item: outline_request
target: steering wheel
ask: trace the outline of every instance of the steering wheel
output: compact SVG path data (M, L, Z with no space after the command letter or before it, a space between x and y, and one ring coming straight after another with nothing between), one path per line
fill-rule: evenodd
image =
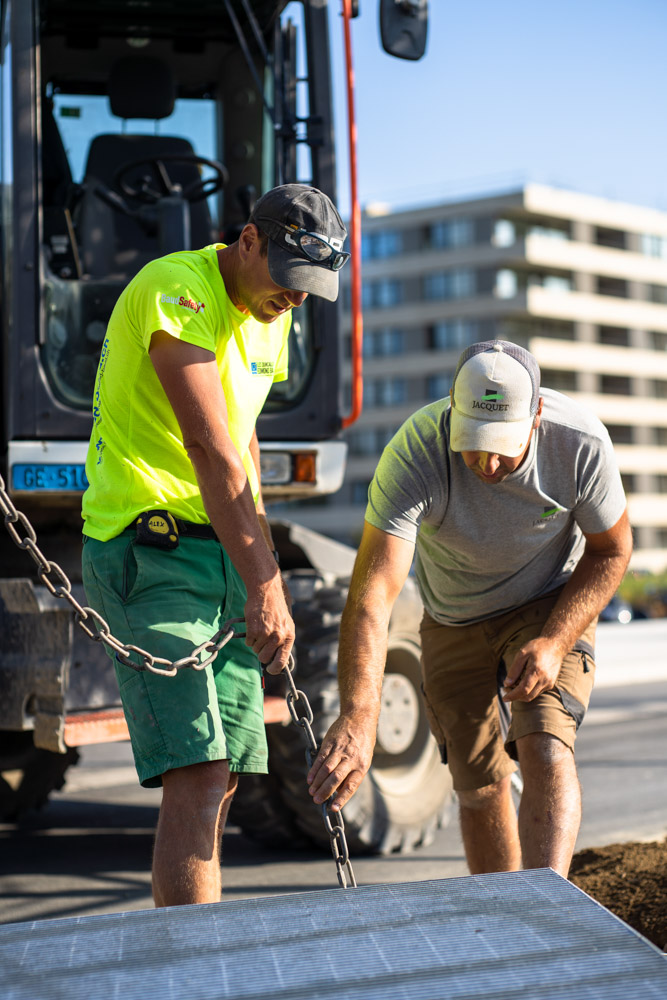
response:
M171 194L178 194L190 203L202 200L223 188L229 181L228 171L222 163L194 154L168 153L158 157L144 158L125 163L115 174L113 183L118 186L125 196L146 203L154 203ZM208 167L214 171L213 176L196 180L183 188L170 178L165 164L176 162ZM142 166L150 167L154 177L146 176L131 184L125 179L130 172ZM157 185L153 186L150 181L157 179Z

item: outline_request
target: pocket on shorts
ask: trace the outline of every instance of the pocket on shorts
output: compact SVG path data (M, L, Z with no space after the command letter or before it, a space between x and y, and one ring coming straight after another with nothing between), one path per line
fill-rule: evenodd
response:
M119 688L124 711L135 757L142 758L149 757L163 748L164 742L158 720L154 714L149 690L142 674L126 667L123 672L118 674Z
M129 600L140 576L139 566L134 539L130 538L127 543L123 558L123 565L122 588L121 598L125 602Z
M583 720L589 704L595 673L595 665L592 646L584 640L579 640L571 652L565 657L555 690L568 714L573 718L577 730Z
M425 710L430 730L438 746L443 764L447 764L447 758L446 741L444 732L436 714L431 705L422 683L420 686L424 702Z

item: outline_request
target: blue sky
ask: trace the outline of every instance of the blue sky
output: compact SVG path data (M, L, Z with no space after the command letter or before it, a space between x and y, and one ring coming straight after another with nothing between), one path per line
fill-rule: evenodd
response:
M465 3L448 0L431 0L427 55L418 63L397 60L381 50L377 17L378 0L360 0L361 16L352 22L358 132L359 193L362 206L377 200L398 208L502 190L533 181L667 210L667 0L561 0L549 3L539 0L469 0ZM349 213L342 35L339 0L330 0L338 142L339 204L344 216Z

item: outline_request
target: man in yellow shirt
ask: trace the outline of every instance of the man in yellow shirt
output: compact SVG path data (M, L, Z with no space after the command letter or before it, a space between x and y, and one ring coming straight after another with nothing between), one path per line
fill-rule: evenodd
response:
M218 901L221 893L220 841L239 773L266 772L267 754L263 723L261 668L277 674L286 666L295 635L261 499L256 421L273 382L287 378L287 347L292 308L300 306L310 292L334 302L338 293L338 271L349 255L341 250L347 233L337 210L325 194L310 186L293 184L277 187L259 199L237 243L172 254L148 264L129 284L115 305L102 350L94 394L94 421L86 467L90 485L83 497L84 539L83 576L88 602L106 619L115 637L172 661L187 655L231 617L245 617L247 638L228 642L214 663L200 671L182 668L174 678L142 671L114 662L140 782L147 787L164 787L153 860L153 895L157 906Z

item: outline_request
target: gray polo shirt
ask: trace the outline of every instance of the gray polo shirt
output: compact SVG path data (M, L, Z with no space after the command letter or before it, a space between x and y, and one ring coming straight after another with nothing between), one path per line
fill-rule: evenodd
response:
M596 534L612 528L622 516L626 502L610 438L602 423L584 406L553 390L540 389L544 402L540 426L534 433L524 463L500 484L482 483L449 446L449 398L431 403L411 416L385 448L370 487L366 520L380 530L416 543L416 576L425 608L432 617L443 624L462 625L495 616L549 592L568 580L584 549L583 533Z

